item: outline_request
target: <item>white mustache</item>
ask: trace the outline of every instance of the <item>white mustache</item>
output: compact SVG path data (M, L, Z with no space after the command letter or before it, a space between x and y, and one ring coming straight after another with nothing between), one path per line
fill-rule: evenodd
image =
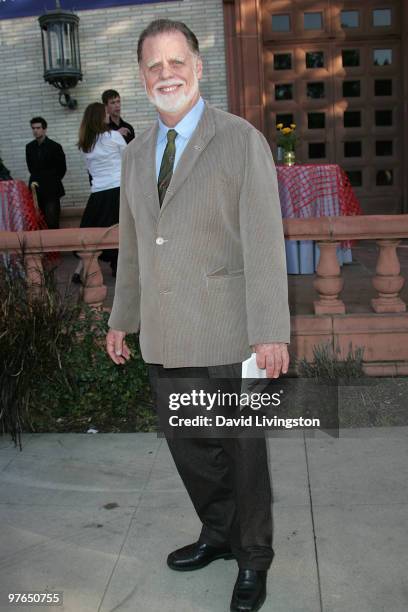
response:
M173 86L184 85L184 82L179 80L177 81L174 80L170 81L164 81L159 83L155 85L154 90L155 91L156 91L162 88L169 87Z

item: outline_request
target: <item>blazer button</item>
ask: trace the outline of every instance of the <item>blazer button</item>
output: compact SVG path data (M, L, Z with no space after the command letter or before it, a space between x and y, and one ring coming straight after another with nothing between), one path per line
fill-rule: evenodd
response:
M156 244L159 245L163 245L165 241L163 237L157 237L156 240Z

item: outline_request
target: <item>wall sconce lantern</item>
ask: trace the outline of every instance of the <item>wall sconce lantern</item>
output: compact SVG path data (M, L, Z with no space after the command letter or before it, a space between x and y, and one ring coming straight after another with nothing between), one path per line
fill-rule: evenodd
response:
M73 13L61 9L59 0L56 0L56 9L38 17L41 30L44 68L44 80L60 90L59 101L61 105L72 110L77 107L77 101L70 96L69 89L75 87L82 78L78 29L79 17Z

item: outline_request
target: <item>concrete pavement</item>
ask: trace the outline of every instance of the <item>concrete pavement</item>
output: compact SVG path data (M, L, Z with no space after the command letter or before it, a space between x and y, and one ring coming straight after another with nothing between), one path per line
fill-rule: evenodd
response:
M172 461L165 442L154 434L24 434L22 452L14 448L8 437L0 437L0 611L25 608L7 605L8 592L64 591L64 606L57 608L39 606L35 609L75 612L227 612L237 570L235 562L220 560L199 571L188 573L175 573L167 568L165 561L169 551L196 540L200 525ZM408 427L344 430L338 440L319 432L313 437L275 437L268 440L274 497L274 547L276 556L268 578L268 598L262 610L278 612L405 612L408 608Z

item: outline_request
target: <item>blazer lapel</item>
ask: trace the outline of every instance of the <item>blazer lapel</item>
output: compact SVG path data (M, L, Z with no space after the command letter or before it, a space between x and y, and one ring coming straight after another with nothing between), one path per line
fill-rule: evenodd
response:
M206 102L206 106L197 127L184 150L175 170L161 207L161 212L178 192L183 184L190 174L201 155L215 134L215 124L211 109Z
M150 203L153 210L158 216L160 210L156 174L156 147L158 127L158 122L156 121L150 130L148 130L144 137L139 150L135 157L135 161L138 175L138 181L142 186L142 193Z

